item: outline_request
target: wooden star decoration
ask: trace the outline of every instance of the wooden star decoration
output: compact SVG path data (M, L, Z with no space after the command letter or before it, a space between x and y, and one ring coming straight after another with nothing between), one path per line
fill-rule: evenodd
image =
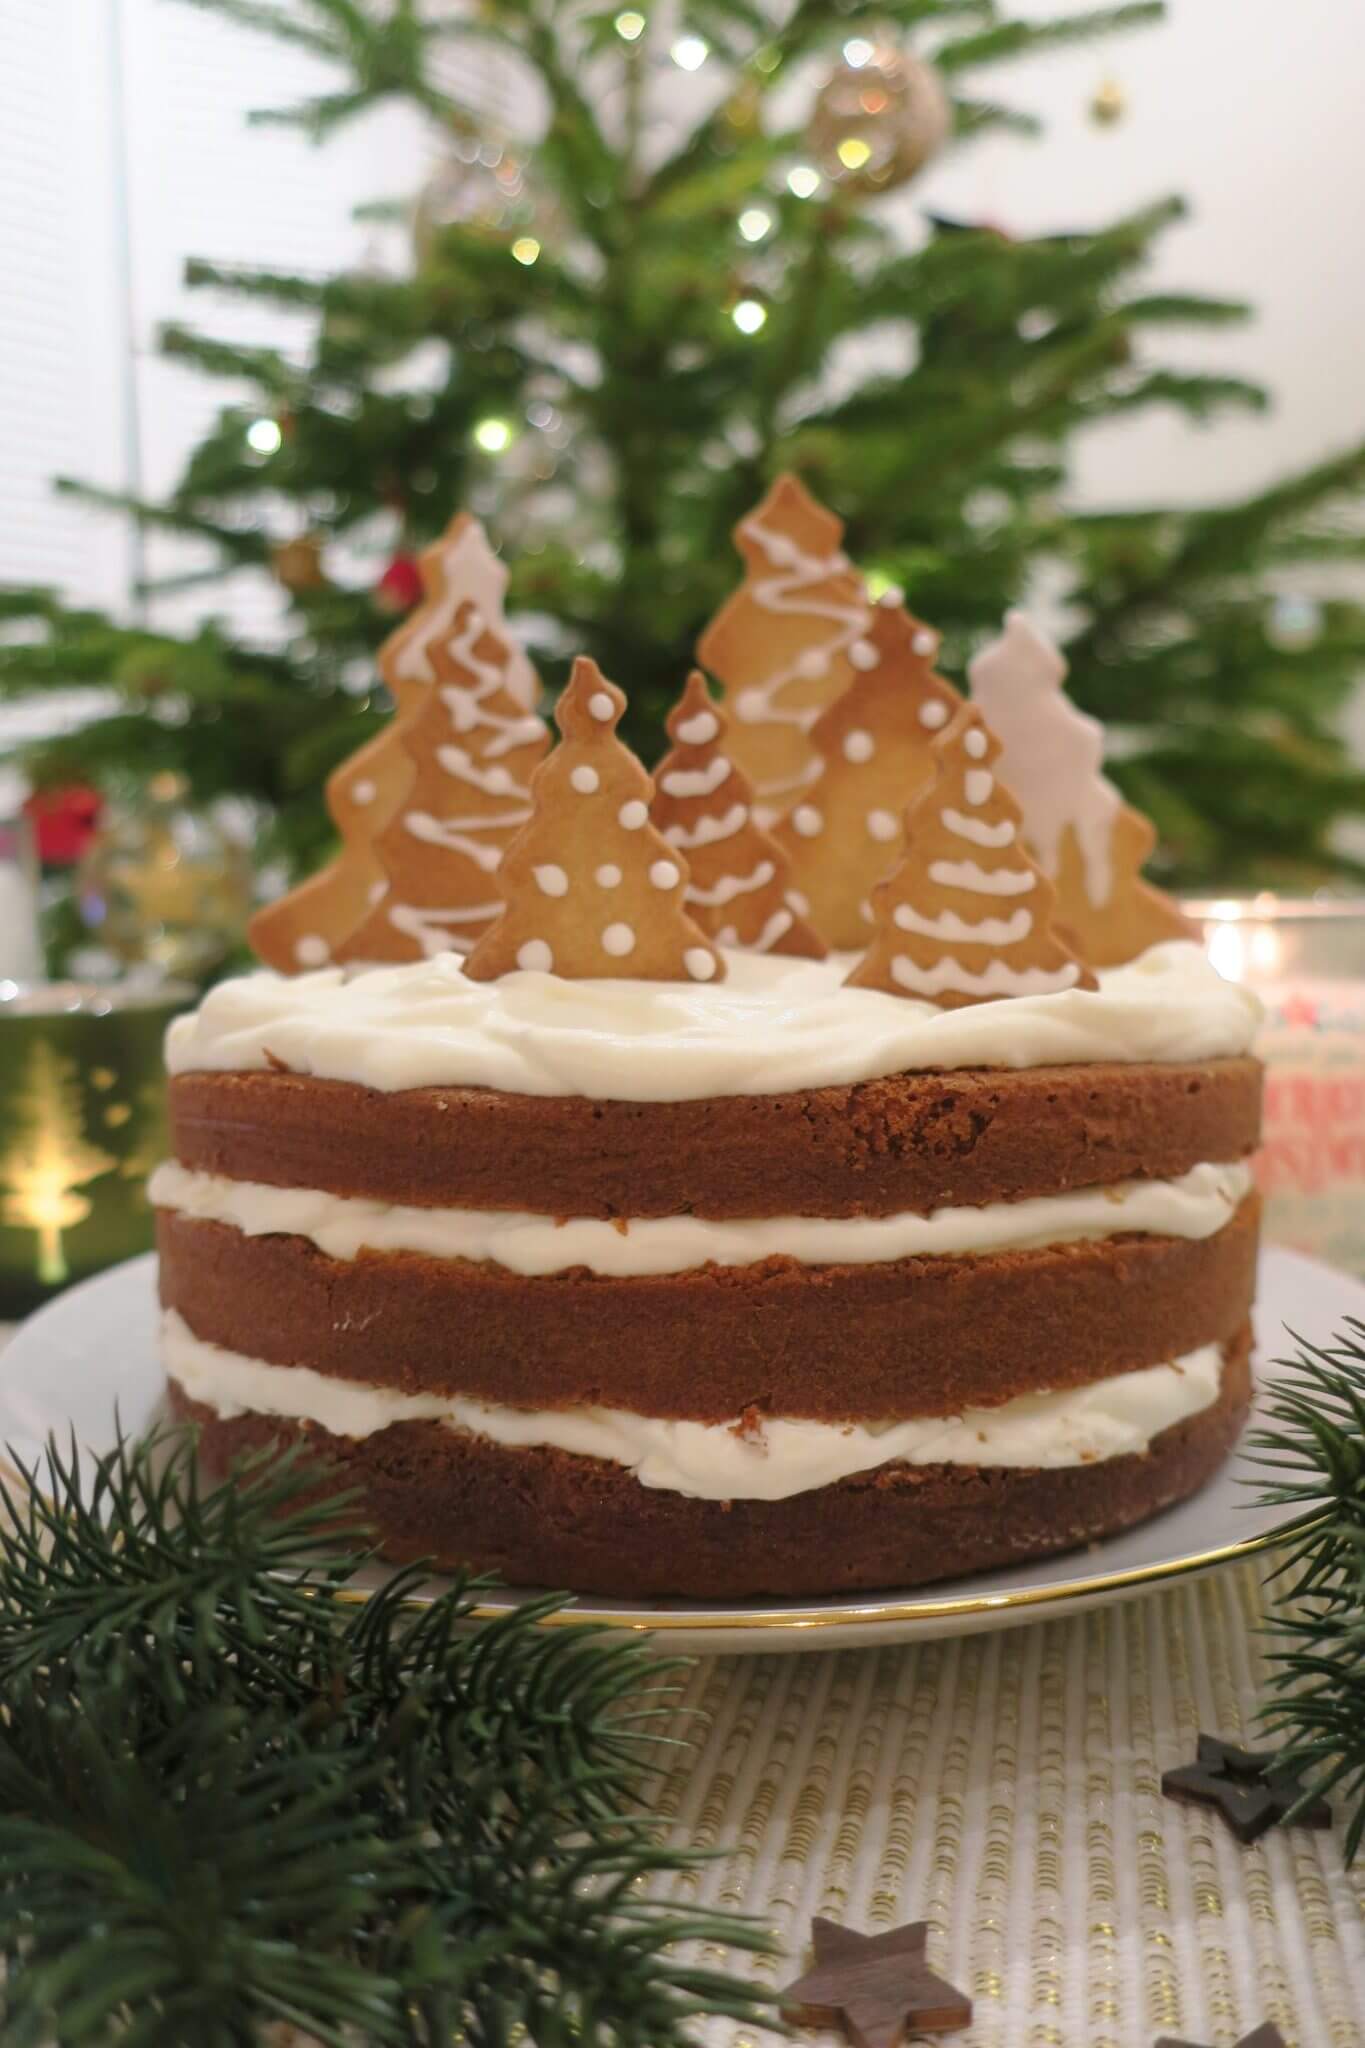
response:
M1214 1806L1238 1840L1249 1846L1289 1814L1306 1792L1298 1774L1277 1764L1275 1752L1250 1751L1202 1733L1198 1737L1197 1762L1163 1773L1162 1794L1182 1802ZM1331 1825L1331 1810L1324 1798L1314 1798L1295 1816L1294 1825L1323 1828Z
M1279 2028L1272 2023L1267 2022L1245 2036L1236 2044L1234 2048L1287 2048ZM1183 2042L1170 2037L1163 2037L1154 2044L1154 2048L1198 2048L1198 2044Z
M781 1994L788 2015L808 2025L841 2023L853 2048L897 2048L910 2033L954 2031L971 2024L972 2002L930 1969L925 1958L927 1923L919 1922L875 1935L865 1935L823 1918L812 1920L814 1966Z

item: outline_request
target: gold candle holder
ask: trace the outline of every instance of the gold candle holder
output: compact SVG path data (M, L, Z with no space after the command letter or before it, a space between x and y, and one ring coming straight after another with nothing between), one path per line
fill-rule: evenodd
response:
M25 984L0 979L0 1320L23 1315L66 1286L150 1247L153 1219L145 1197L145 1179L166 1150L165 1080L161 1045L168 1020L196 1000L192 985L166 982L147 988L118 984Z
M1254 989L1267 1008L1255 1049L1266 1065L1264 1134L1254 1168L1264 1198L1267 1237L1365 1275L1365 899L1295 899L1262 894L1187 903L1185 907L1202 925L1209 957L1223 974Z

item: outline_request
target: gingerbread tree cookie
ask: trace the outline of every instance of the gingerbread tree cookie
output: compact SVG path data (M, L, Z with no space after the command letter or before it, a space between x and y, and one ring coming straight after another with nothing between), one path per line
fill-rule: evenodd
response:
M536 702L540 683L525 656L505 635L500 604L507 577L477 521L462 512L421 559L426 599L381 647L377 663L398 708L398 718L333 772L326 789L327 808L342 842L341 852L317 874L256 914L249 926L250 941L259 959L285 974L347 960L418 957L410 952L361 953L352 939L388 890L389 874L375 847L394 825L413 790L418 765L403 743L409 720L423 703L440 666L458 668L462 655L449 653L451 641L461 645L475 616L502 641L503 682L521 712ZM481 891L488 918L500 907L495 890ZM481 927L476 921L458 942L468 944Z
M1098 722L1077 709L1063 693L1067 665L1057 649L1020 610L1007 614L1004 634L975 657L969 668L972 693L1002 744L1002 774L1020 801L1027 841L1056 890L1058 919L1093 965L1119 965L1161 941L1198 936L1171 899L1142 879L1140 872L1156 841L1150 821L1124 803L1117 789L1103 776L1103 732Z
M494 878L506 849L531 816L531 776L550 746L546 724L511 694L507 679L514 659L506 643L490 630L477 606L465 601L454 616L450 640L430 649L435 684L396 729L414 770L410 788L372 845L387 882L361 923L334 953L339 961L400 962L470 947L501 913L502 903Z
M671 846L685 853L691 872L685 898L691 917L719 944L814 958L824 957L826 947L801 914L800 899L793 896L786 853L752 819L752 784L721 747L728 724L712 702L700 671L694 670L666 725L675 746L657 768L653 821Z
M821 771L773 828L773 835L790 860L794 882L809 906L811 920L829 944L840 950L861 950L869 938L871 888L895 863L904 847L903 813L934 776L933 742L963 705L959 694L933 667L940 637L897 605L882 603L874 608L868 633L848 649L854 677L840 697L822 713L810 733Z
M588 658L579 658L554 713L564 741L538 769L532 783L533 816L506 851L497 879L506 906L465 963L473 979L489 980L522 968L576 978L603 977L707 982L724 978L724 961L684 909L688 865L649 824L654 783L615 732L627 700Z
M424 594L422 601L385 642L377 658L382 676L401 707L405 685L432 683L436 678L434 654L451 639L461 605L472 601L491 630L506 642L509 651L504 686L525 709L535 709L542 694L537 673L506 627L502 605L509 574L490 546L481 523L463 511L453 518L443 535L420 553L419 562Z
M248 939L260 960L287 975L324 966L344 957L345 940L367 916L375 900L387 891L387 876L371 840L395 818L413 785L416 768L402 741L396 720L340 765L327 780L325 804L342 841L342 851L319 872L282 897L258 910L248 924Z
M735 542L745 561L746 579L706 628L697 648L700 660L722 683L731 720L727 750L754 785L759 823L767 824L818 769L808 736L822 709L840 694L852 675L847 651L866 631L868 615L861 582L840 550L843 523L817 503L793 475L779 477L761 504L735 528Z
M1052 927L1053 887L1023 848L1019 807L991 770L1002 749L975 709L970 707L934 744L936 778L906 812L906 851L898 867L872 891L875 937L865 957L848 977L848 984L924 999L946 1009L993 999L1095 987L1095 980Z

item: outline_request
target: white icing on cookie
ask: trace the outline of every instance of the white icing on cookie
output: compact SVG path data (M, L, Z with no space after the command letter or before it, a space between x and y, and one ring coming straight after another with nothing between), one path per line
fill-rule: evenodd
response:
M715 740L719 733L719 722L715 714L709 711L701 711L689 718L679 721L677 728L677 739L685 745L705 745Z
M663 891L673 890L681 880L681 870L673 861L659 860L651 864L649 871L649 880L654 887Z
M942 822L953 834L981 847L998 849L1014 844L1018 828L1008 819L993 824L969 816L948 805L941 813Z
M896 839L901 829L894 814L884 809L873 809L867 813L866 824L869 835L875 840L888 843Z
M819 810L810 805L799 805L791 814L791 822L794 830L804 837L815 837L823 830L824 820Z
M640 799L631 799L622 805L618 813L618 821L624 830L639 830L647 824L649 815L647 803Z
M985 945L1012 945L1026 938L1033 928L1033 915L1021 905L1006 918L990 917L974 921L965 920L951 909L932 916L926 916L903 902L895 907L892 914L896 925L907 932L938 940Z
M973 768L966 771L963 780L965 797L968 803L977 806L983 805L989 801L995 787L995 778L988 769Z
M566 896L569 888L569 878L563 867L553 863L545 863L535 866L532 872L537 886L543 894L556 898Z
M307 934L300 937L294 944L294 957L300 966L306 968L318 968L326 965L331 959L330 947L324 938L316 934Z
M615 705L611 696L604 691L597 691L588 698L588 709L591 715L600 722L607 723L615 717Z
M848 659L852 667L863 672L871 671L879 665L880 657L875 644L869 640L860 638L852 642L847 650Z
M845 735L842 751L846 760L854 764L862 764L872 759L875 753L875 739L871 732L861 728L855 728Z
M1032 870L1009 868L986 870L971 859L958 862L935 860L929 864L929 878L936 884L980 894L1008 896L1029 893L1036 885L1036 877Z
M972 694L1001 743L1000 774L1021 805L1026 835L1044 872L1055 879L1060 866L1062 841L1070 825L1081 857L1086 895L1097 910L1109 902L1114 891L1113 836L1121 806L1120 794L1103 775L1104 734L1101 725L1070 702L1063 689L1068 667L1057 649L1020 610L1007 613L1003 635L977 655L969 666Z
M947 724L950 716L949 708L942 700L935 698L926 701L921 707L918 714L920 723L928 730L939 730Z
M979 972L973 972L948 955L926 970L905 955L897 954L890 961L890 973L899 984L913 994L929 999L946 991L967 993L983 997L1015 998L1061 992L1073 988L1082 970L1075 961L1067 961L1053 971L1037 967L1014 968L997 956Z
M622 880L622 869L614 863L605 863L595 870L595 880L603 889L611 889L619 886Z
M718 753L705 768L694 770L674 769L661 778L659 786L663 793L674 798L704 797L713 794L731 774L732 765L728 757Z
M524 971L551 972L553 967L553 954L548 944L542 940L533 939L523 943L519 948L517 954L517 966Z
M701 947L690 947L684 951L684 966L694 981L709 982L715 977L717 961L708 949Z
M708 845L736 835L744 829L749 817L749 807L741 801L733 805L720 816L704 815L690 828L677 823L666 827L663 835L671 845L679 849L696 848Z
M625 957L633 951L636 943L636 935L630 924L619 921L608 925L601 934L601 944L604 951L609 955L616 958Z
M698 903L706 907L720 908L741 895L757 891L772 881L776 872L774 862L764 859L746 876L724 876L710 888L703 888L691 882L686 890L685 901ZM726 943L722 933L721 942ZM739 944L737 939L731 943Z
M373 802L377 794L377 785L373 780L362 778L351 785L349 793L352 801L360 806L367 806Z
M599 787L600 779L597 770L588 764L579 764L572 769L570 776L571 787L579 794L591 794L596 792Z

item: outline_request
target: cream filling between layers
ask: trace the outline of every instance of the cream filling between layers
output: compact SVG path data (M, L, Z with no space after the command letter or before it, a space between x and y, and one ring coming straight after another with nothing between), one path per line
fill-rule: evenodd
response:
M618 1278L679 1273L706 1266L743 1267L778 1255L806 1264L856 1264L1034 1248L1136 1233L1204 1240L1222 1228L1250 1189L1252 1176L1246 1164L1201 1164L1174 1180L1139 1180L1010 1202L941 1208L930 1213L832 1219L789 1217L720 1221L688 1216L636 1219L622 1225L595 1218L557 1219L526 1213L394 1205L307 1189L281 1188L192 1171L172 1162L159 1166L148 1185L152 1203L176 1213L233 1227L247 1235L285 1234L303 1237L332 1258L350 1260L364 1250L493 1263L519 1275L538 1278L576 1268Z
M966 1410L961 1416L856 1424L773 1418L755 1427L658 1419L614 1409L524 1410L460 1397L409 1395L321 1375L308 1368L270 1365L197 1338L175 1310L162 1315L162 1363L188 1396L225 1420L251 1413L311 1422L339 1437L363 1439L394 1424L425 1419L514 1448L550 1447L627 1466L641 1485L711 1500L781 1500L893 1462L1058 1470L1143 1451L1160 1432L1208 1408L1219 1395L1222 1347L1210 1344L1168 1363L1107 1378L1079 1388L1018 1397L995 1407Z
M252 1071L282 1063L296 1073L394 1091L430 1086L485 1087L526 1094L653 1102L783 1092L856 1083L905 1072L979 1067L1013 1069L1101 1061L1181 1063L1245 1054L1261 1016L1254 994L1222 979L1195 944L1173 941L1099 976L1099 987L1012 996L945 1011L923 1001L845 985L848 959L814 961L726 950L726 979L706 984L620 979L564 979L537 971L517 971L490 982L470 981L457 954L356 972L330 968L287 978L263 972L221 983L167 1034L169 1071Z

